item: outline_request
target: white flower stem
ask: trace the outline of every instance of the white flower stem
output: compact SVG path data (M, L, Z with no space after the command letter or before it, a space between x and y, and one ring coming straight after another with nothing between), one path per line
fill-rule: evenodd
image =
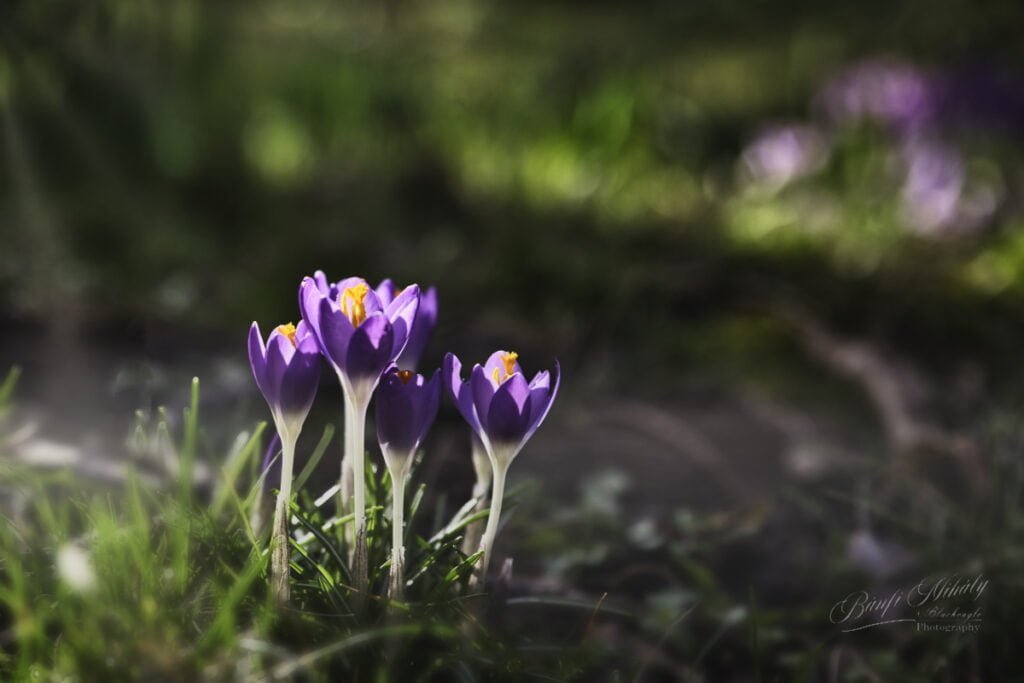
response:
M354 586L357 591L365 592L368 586L368 564L366 538L365 464L364 435L367 406L367 401L361 400L346 390L345 455L343 459L341 481L339 485L342 492L342 500L345 501L346 479L346 466L348 467L352 490L354 542L351 560Z
M485 448L475 435L472 439L472 460L476 476L476 481L472 490L472 497L477 501L471 514L477 513L487 508L488 504L488 494L492 478L490 461ZM480 547L484 525L483 519L472 522L466 526L461 551L467 556L476 552Z
M405 467L393 467L389 466L389 472L392 479L392 556L389 583L389 597L394 600L402 600L404 591L404 500L406 473Z
M295 449L297 434L293 436L286 430L279 429L282 447L281 480L276 504L272 530L271 547L271 581L272 593L277 603L283 605L290 599L290 579L288 522Z
M481 547L483 553L478 575L481 582L485 581L492 553L494 541L497 533L503 499L508 464L499 464L493 457L491 461L492 467L491 504L486 527L483 537Z

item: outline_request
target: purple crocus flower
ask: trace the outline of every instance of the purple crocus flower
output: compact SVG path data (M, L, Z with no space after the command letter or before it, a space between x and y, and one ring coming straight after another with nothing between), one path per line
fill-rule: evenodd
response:
M351 277L334 284L329 283L325 275L319 271L312 278L306 277L300 286L299 303L302 314L312 330L323 353L353 397L367 401L383 372L405 349L415 319L420 297L418 285L411 285L386 304L363 278Z
M823 134L813 126L792 124L777 126L764 130L745 148L742 154L743 164L750 175L758 184L773 188L781 188L792 181L808 175L820 169L825 163L828 153L828 144Z
M342 507L347 506L351 495L354 515L353 571L356 589L363 592L368 584L365 530L365 451L364 436L366 413L370 400L384 370L394 363L406 346L419 303L419 287L411 284L386 305L363 278L353 277L332 284L319 270L312 278L306 277L300 286L299 304L304 317L315 335L321 351L336 372L343 390L345 409L345 444L339 487Z
M917 233L929 236L951 235L969 233L982 227L997 209L998 195L992 186L981 184L969 189L967 169L959 152L952 147L934 140L914 139L903 145L902 155L906 173L902 194L903 212L909 226Z
M437 415L440 399L440 371L436 371L429 380L411 371L393 368L385 373L377 393L376 406L376 423L379 443L392 481L392 556L389 580L389 594L392 599L401 599L404 587L404 497L405 485L414 455Z
M270 408L282 446L282 455L280 484L273 525L271 548L272 592L281 604L289 599L289 580L287 513L290 496L296 442L313 401L318 386L320 374L320 351L310 328L303 320L297 327L290 324L277 326L271 333L265 346L257 323L253 322L249 334L248 343L249 357L255 379Z
M919 129L930 124L935 117L939 92L936 80L912 65L891 59L877 59L860 63L839 74L823 90L820 100L828 116L837 123L844 124L863 119L873 120L902 133Z
M553 376L547 370L538 373L527 383L515 352L497 351L491 355L483 366L478 364L473 367L468 381L462 380L460 360L453 354L446 354L442 378L450 396L485 448L492 470L491 507L481 546L483 553L478 576L485 578L501 511L506 475L509 465L547 416L558 389L561 370L556 360Z
M461 379L461 361L452 353L446 355L443 378L446 386L459 410L491 455L506 464L514 458L544 420L557 392L559 379L559 366L556 360L553 381L548 370L537 373L531 381L527 382L518 362L518 353L498 351L490 356L484 365L475 365L467 382Z
M432 286L421 293L419 304L405 348L396 360L399 370L415 370L422 356L424 350L436 325L438 313L438 301L436 288ZM386 307L398 296L402 294L405 290L397 288L391 279L385 279L377 287L375 291L382 305Z
M440 396L440 370L436 371L429 380L411 371L394 368L383 376L377 395L376 406L376 423L378 437L385 460L409 460L419 446L436 417Z
M258 324L253 321L248 338L249 359L256 382L270 408L278 431L284 441L297 436L312 404L318 386L320 373L320 352L316 341L308 325L303 321L296 326L290 324L277 326L270 334L265 346Z

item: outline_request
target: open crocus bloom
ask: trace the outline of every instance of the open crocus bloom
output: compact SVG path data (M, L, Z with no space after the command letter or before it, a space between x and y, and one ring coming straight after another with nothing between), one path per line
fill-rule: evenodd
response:
M538 372L528 383L524 376L515 353L498 350L490 356L484 365L474 365L468 381L463 381L461 374L461 361L450 352L445 359L443 379L449 392L460 412L480 439L488 452L500 465L507 465L518 453L544 420L558 390L559 366L556 360L553 376L547 371Z
M320 270L312 278L306 277L300 286L299 305L304 317L315 336L324 355L336 371L354 400L368 401L382 373L406 347L418 308L420 296L418 286L410 285L386 305L363 278L352 277L331 285Z
M296 436L309 411L318 387L320 374L320 353L317 342L307 324L303 321L296 326L289 324L277 326L270 334L265 346L258 324L253 322L249 332L248 347L250 362L256 382L270 408L279 433L286 431Z
M518 363L518 354L498 350L490 356L484 365L474 365L469 381L462 381L460 360L449 352L445 359L443 379L449 392L461 413L479 438L487 453L491 467L491 502L486 529L481 540L482 557L476 576L481 579L486 577L500 518L507 471L512 461L546 417L558 389L559 377L559 364L555 363L554 378L546 371L539 372L531 381L527 382Z
M395 361L400 370L415 370L426 346L436 325L438 313L438 303L436 287L430 287L425 291L421 293L419 304L405 348ZM391 279L385 279L376 287L375 292L382 305L386 307L398 296L404 293L404 289L397 288Z

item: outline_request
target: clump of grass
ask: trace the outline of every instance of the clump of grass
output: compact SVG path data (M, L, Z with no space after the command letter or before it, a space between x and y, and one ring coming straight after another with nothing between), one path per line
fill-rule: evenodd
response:
M581 647L543 646L512 641L490 619L497 597L470 591L469 579L479 554L465 555L460 548L466 526L486 516L472 499L429 538L410 531L424 512L423 487L413 491L405 542L408 549L405 600L397 603L378 596L386 595L390 553L390 479L371 465L366 468L370 586L367 596L354 592L344 540L351 517L333 515L333 495L315 499L303 487L335 435L329 426L295 482L302 494L292 504L291 564L293 593L288 607L276 605L267 587L269 530L265 513L267 493L259 462L263 426L239 435L227 458L200 451L207 442L200 428L198 381L177 435L162 410L152 425L140 424L131 442L136 451L161 458L177 480L158 482L128 464L121 485L93 484L69 472L44 474L4 457L0 559L0 678L15 680L347 680L474 679L496 672L513 679L527 673L563 679L580 671L586 659ZM198 461L222 463L211 485L202 490L193 484ZM14 381L9 381L2 396L8 402Z

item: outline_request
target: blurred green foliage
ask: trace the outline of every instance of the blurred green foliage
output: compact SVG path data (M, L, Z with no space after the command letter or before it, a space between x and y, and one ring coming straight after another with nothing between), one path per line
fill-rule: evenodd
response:
M2 115L0 306L17 317L40 318L57 309L63 318L228 328L293 311L294 283L313 269L440 283L450 321L504 333L527 316L562 349L578 349L587 336L612 341L644 318L628 309L640 297L662 312L730 309L754 292L783 290L805 296L842 321L863 319L862 308L916 309L914 326L958 340L932 312L953 305L988 321L1023 315L1016 296L1024 282L1018 218L1002 219L978 238L950 241L923 239L904 230L894 206L899 190L885 174L885 143L875 135L847 135L811 192L805 184L767 194L749 193L737 177L739 153L765 123L810 119L816 90L837 70L865 56L890 54L939 69L978 64L1003 68L1014 50L1011 29L1024 14L1016 2L994 2L979 10L966 1L754 4L512 2L227 2L7 2L0 32L0 111ZM975 157L998 169L1008 198L1018 197L1022 176L1013 136L984 130L965 141ZM501 300L503 314L478 314L471 300Z

